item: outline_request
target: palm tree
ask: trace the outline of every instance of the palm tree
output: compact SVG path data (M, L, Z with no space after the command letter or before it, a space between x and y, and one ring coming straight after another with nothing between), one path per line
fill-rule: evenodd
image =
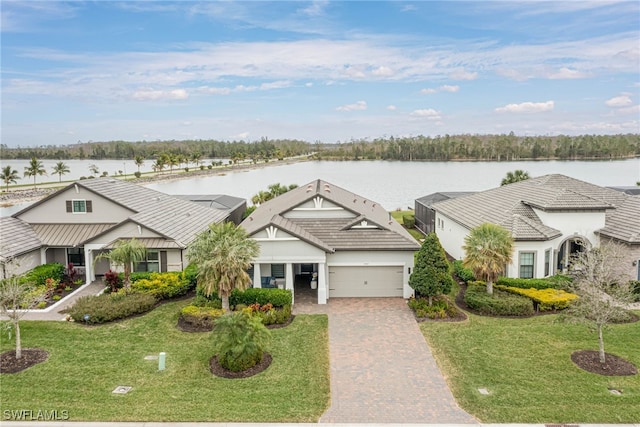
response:
M487 291L488 294L493 294L493 283L500 274L504 272L505 266L511 262L514 245L514 241L509 231L498 225L489 223L484 223L472 229L468 235L464 238L465 245L462 247L465 252L465 257L463 261L464 266L473 270L475 276L486 281Z
M140 173L140 168L144 163L144 157L140 155L136 155L134 158L134 163L137 167L138 169L138 173Z
M46 171L41 161L34 157L30 161L29 166L24 168L24 176L29 177L33 176L34 180L34 188L36 188L36 179L37 175L46 175Z
M130 287L130 277L132 265L145 260L147 250L144 244L134 238L127 240L118 240L116 243L114 248L109 252L101 253L94 258L94 263L100 259L108 259L110 263L116 266L122 266L124 271L123 285L127 291Z
M259 205L271 199L272 197L270 192L263 191L259 191L258 193L253 196L251 200L254 206L255 205Z
M1 175L2 179L6 186L6 191L8 191L8 187L10 183L16 184L18 179L20 179L19 174L18 176L18 171L14 169L12 169L10 165L8 165L2 168L2 170Z
M192 162L196 165L196 169L199 166L202 160L202 154L198 152L191 154L191 162Z
M52 171L53 174L58 174L59 176L59 182L61 182L61 177L62 175L70 172L68 165L61 161L59 161L53 166Z
M92 175L92 176L100 174L99 173L99 169L97 165L93 164L92 164L88 166L89 170Z
M519 169L512 172L508 172L501 182L501 186L517 182L526 180L530 178L529 173L525 171Z
M216 290L222 301L222 309L229 310L229 297L233 289L246 289L251 283L251 279L247 272L251 265L253 260L259 253L259 246L257 242L249 237L244 229L231 223L210 224L209 229L199 234L188 250L188 259L197 266L199 286L203 287L204 294L209 296Z
M168 154L167 157L167 164L169 165L171 175L174 166L178 166L180 162L180 156L176 154Z

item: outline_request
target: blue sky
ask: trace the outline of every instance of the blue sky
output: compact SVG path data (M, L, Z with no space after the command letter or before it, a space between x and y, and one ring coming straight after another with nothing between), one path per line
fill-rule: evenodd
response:
M66 2L2 1L2 143L11 146L70 144L78 141L204 139L256 141L262 138L289 138L327 142L390 136L507 133L528 135L640 133L640 2L545 1L509 2L416 1L214 2L110 1Z

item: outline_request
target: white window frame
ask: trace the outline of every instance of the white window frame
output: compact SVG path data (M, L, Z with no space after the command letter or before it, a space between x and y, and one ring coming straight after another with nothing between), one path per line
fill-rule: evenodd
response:
M518 277L521 278L535 278L536 276L536 252L534 251L522 251L518 253ZM522 259L522 255L529 255L529 254L533 255L533 257L532 264L526 264L523 266L530 267L531 267L532 270L531 277L523 277L522 272L522 266L523 268Z
M553 250L554 249L550 248L546 250L545 249L544 258L544 277L548 277L552 275L553 275Z
M86 214L87 212L87 203L86 199L72 199L72 213L75 214ZM84 211L82 211L76 210L76 203L80 203L81 201L84 207Z

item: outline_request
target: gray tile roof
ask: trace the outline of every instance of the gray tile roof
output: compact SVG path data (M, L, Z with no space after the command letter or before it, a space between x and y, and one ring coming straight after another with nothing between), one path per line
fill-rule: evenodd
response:
M41 244L40 239L28 224L19 219L11 217L0 217L0 258L4 260L13 257L21 255L40 248Z
M510 230L516 240L544 240L551 239L561 234L560 231L544 225L532 208L548 211L607 211L621 204L628 196L623 193L562 175L553 174L518 182L470 195L438 202L433 205L434 209L468 228L473 228L485 222L499 224Z
M600 230L598 234L632 244L640 244L640 196L630 196L614 210L607 212L605 227Z
M98 178L77 181L64 189L77 185L112 201L133 211L128 220L154 231L168 239L176 242L179 247L186 247L196 236L200 232L206 229L209 224L223 221L229 216L228 212L203 206L132 183L111 178ZM13 215L15 217L35 206L45 203L57 193L55 193ZM65 246L73 244L75 238L71 238ZM99 237L99 233L90 237ZM108 232L107 228L103 232Z
M416 199L416 203L417 202L425 206L430 207L434 203L441 201L469 195L477 193L476 192L462 191L457 191L455 192L438 192L427 195Z
M173 196L184 200L188 200L205 206L226 211L232 211L247 202L245 199L227 195L175 195Z
M402 226L392 219L389 213L378 203L362 197L322 180L315 180L264 203L240 224L252 235L272 225L282 229L328 252L339 250L417 250L420 246ZM353 213L359 223L364 220L379 227L375 228L351 228L345 227L354 222L354 218L284 218L285 213L309 201L317 196L321 197Z
M50 246L74 246L79 245L99 234L113 227L116 224L32 224L31 227L39 238L43 245Z

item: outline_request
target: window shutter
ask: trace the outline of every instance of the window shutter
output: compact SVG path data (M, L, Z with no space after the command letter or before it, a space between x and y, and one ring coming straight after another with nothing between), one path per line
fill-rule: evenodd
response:
M160 251L160 272L167 272L167 251Z
M66 203L66 212L72 212L72 202L71 200L67 200Z
M92 202L91 200L87 200L86 203L86 211L87 213L92 212Z

